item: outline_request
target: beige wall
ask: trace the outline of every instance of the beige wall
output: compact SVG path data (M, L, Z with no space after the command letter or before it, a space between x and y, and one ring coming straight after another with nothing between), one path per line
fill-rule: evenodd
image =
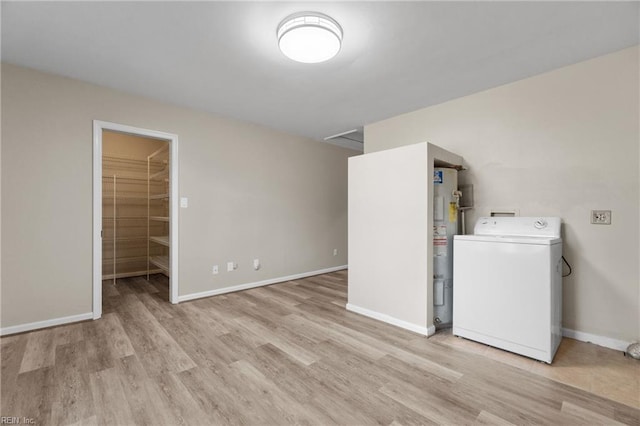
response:
M91 312L92 298L92 120L96 119L172 133L179 135L179 196L189 197L189 208L180 210L180 296L347 264L347 158L352 151L201 112L177 107L64 78L3 64L2 73L2 308L2 328L10 326ZM229 274L224 266L228 260L237 262L240 268ZM262 267L258 272L251 268L252 258L261 259ZM220 275L211 275L212 264L220 265ZM333 248L338 248L338 256L333 256Z
M524 216L560 216L564 223L564 254L573 267L573 274L564 280L564 328L627 341L636 341L640 339L639 282L639 114L639 48L635 47L514 83L365 126L365 153L424 141L428 141L463 156L469 169L463 179L474 184L476 208L467 215L467 224L470 231L476 218L487 214L491 208L515 208ZM612 209L613 225L590 225L591 209Z

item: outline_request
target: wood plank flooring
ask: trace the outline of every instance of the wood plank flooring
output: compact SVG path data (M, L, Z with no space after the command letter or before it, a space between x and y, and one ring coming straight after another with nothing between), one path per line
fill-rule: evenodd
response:
M229 424L256 425L303 424L307 425L550 424L621 424L640 425L640 410L632 406L640 395L631 396L627 405L555 380L524 361L488 356L470 343L443 333L429 339L346 311L347 271L338 272L175 305L168 304L168 283L162 275L153 276L149 283L138 277L103 283L104 303L102 319L1 338L1 416L31 417L36 424L179 425ZM639 371L631 362L627 367L632 376ZM618 378L624 390L625 378Z

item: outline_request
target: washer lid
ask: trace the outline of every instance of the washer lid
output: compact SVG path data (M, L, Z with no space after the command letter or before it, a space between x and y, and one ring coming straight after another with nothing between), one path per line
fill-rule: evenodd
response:
M496 235L515 237L537 237L560 238L561 234L561 219L558 217L482 217L478 219L474 228L474 234L479 235L498 236Z

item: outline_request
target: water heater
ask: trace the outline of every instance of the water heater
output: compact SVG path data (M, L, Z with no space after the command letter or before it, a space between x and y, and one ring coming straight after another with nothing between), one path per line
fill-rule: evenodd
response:
M433 209L433 290L434 324L438 329L452 324L453 291L453 236L458 233L458 214L459 210L458 183L458 170L447 168L435 168L433 179L434 190Z

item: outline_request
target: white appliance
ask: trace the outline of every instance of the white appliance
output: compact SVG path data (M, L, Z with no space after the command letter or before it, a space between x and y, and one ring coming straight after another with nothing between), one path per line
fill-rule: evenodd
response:
M433 184L434 188L433 217L433 288L434 324L437 328L450 327L452 322L453 299L453 236L457 234L458 224L459 195L458 190L458 171L452 168L434 168Z
M453 334L546 362L551 363L561 340L562 300L562 255L561 220L555 217L483 217L478 220L474 229L474 235L456 235L454 242Z

